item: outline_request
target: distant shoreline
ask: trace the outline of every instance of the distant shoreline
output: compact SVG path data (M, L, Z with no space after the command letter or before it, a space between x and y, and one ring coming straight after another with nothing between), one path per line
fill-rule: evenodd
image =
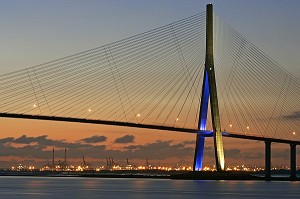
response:
M63 171L10 171L4 171L0 171L0 176L20 176L43 177L76 177L99 178L143 178L160 179L183 180L254 180L259 181L263 180L278 181L300 181L300 178L292 179L287 176L280 177L276 176L272 176L270 179L266 179L262 174L258 175L253 173L241 172L196 172L162 171L153 170L145 171L134 171L130 170L122 171L103 171L99 172L93 171L75 172Z

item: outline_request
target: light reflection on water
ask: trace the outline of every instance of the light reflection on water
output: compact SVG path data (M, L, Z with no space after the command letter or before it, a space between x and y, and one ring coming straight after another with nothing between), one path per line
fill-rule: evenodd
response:
M207 181L175 180L145 179L124 179L90 178L68 177L10 177L2 176L0 179L0 198L13 198L20 199L24 198L37 199L41 198L45 199L52 198L131 198L202 198L210 198L253 198L257 199L276 198L300 198L300 182L279 182L274 181L270 182L262 181Z

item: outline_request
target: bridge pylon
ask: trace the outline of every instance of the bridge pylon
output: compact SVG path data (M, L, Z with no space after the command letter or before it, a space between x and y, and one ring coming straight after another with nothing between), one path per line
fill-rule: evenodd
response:
M213 130L214 146L216 163L216 167L217 171L225 171L225 162L224 153L220 120L218 102L216 82L215 75L214 67L213 46L213 4L207 4L206 19L206 50L205 65L203 81L202 88L202 94L201 98L199 118L198 127L199 130L206 130L206 126L208 109L209 101L210 103L210 107L212 122ZM201 134L197 134L194 161L193 170L198 171L202 170L202 164L204 152L204 147L205 137Z

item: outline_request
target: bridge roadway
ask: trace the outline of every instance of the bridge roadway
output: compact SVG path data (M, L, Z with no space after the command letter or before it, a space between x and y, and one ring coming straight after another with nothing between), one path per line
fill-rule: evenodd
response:
M146 124L132 123L128 122L112 121L100 120L80 118L61 117L55 116L32 115L28 114L5 113L0 113L0 117L9 118L16 118L27 119L42 120L57 121L70 122L81 123L98 124L129 127L141 128L161 130L181 132L192 133L199 133L203 135L205 137L212 137L212 132L210 131L203 131L195 129L180 128L167 126L163 126ZM287 140L283 139L271 138L264 137L252 135L248 135L238 134L231 132L222 132L223 136L227 137L244 139L261 141L268 142L284 143L287 144L300 145L300 141Z

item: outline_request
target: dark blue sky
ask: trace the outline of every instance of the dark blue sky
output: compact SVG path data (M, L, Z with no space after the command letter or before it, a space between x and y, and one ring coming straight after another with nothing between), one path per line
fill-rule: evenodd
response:
M184 18L203 11L207 3L213 2L215 13L251 41L286 68L300 78L299 61L298 57L300 50L300 28L299 24L300 14L300 1L296 0L253 0L249 1L245 0L161 0L92 0L88 1L78 0L29 0L25 1L19 0L2 0L0 4L0 10L1 42L0 51L1 55L0 64L0 73L5 73L45 62L54 59L99 46L137 34Z

